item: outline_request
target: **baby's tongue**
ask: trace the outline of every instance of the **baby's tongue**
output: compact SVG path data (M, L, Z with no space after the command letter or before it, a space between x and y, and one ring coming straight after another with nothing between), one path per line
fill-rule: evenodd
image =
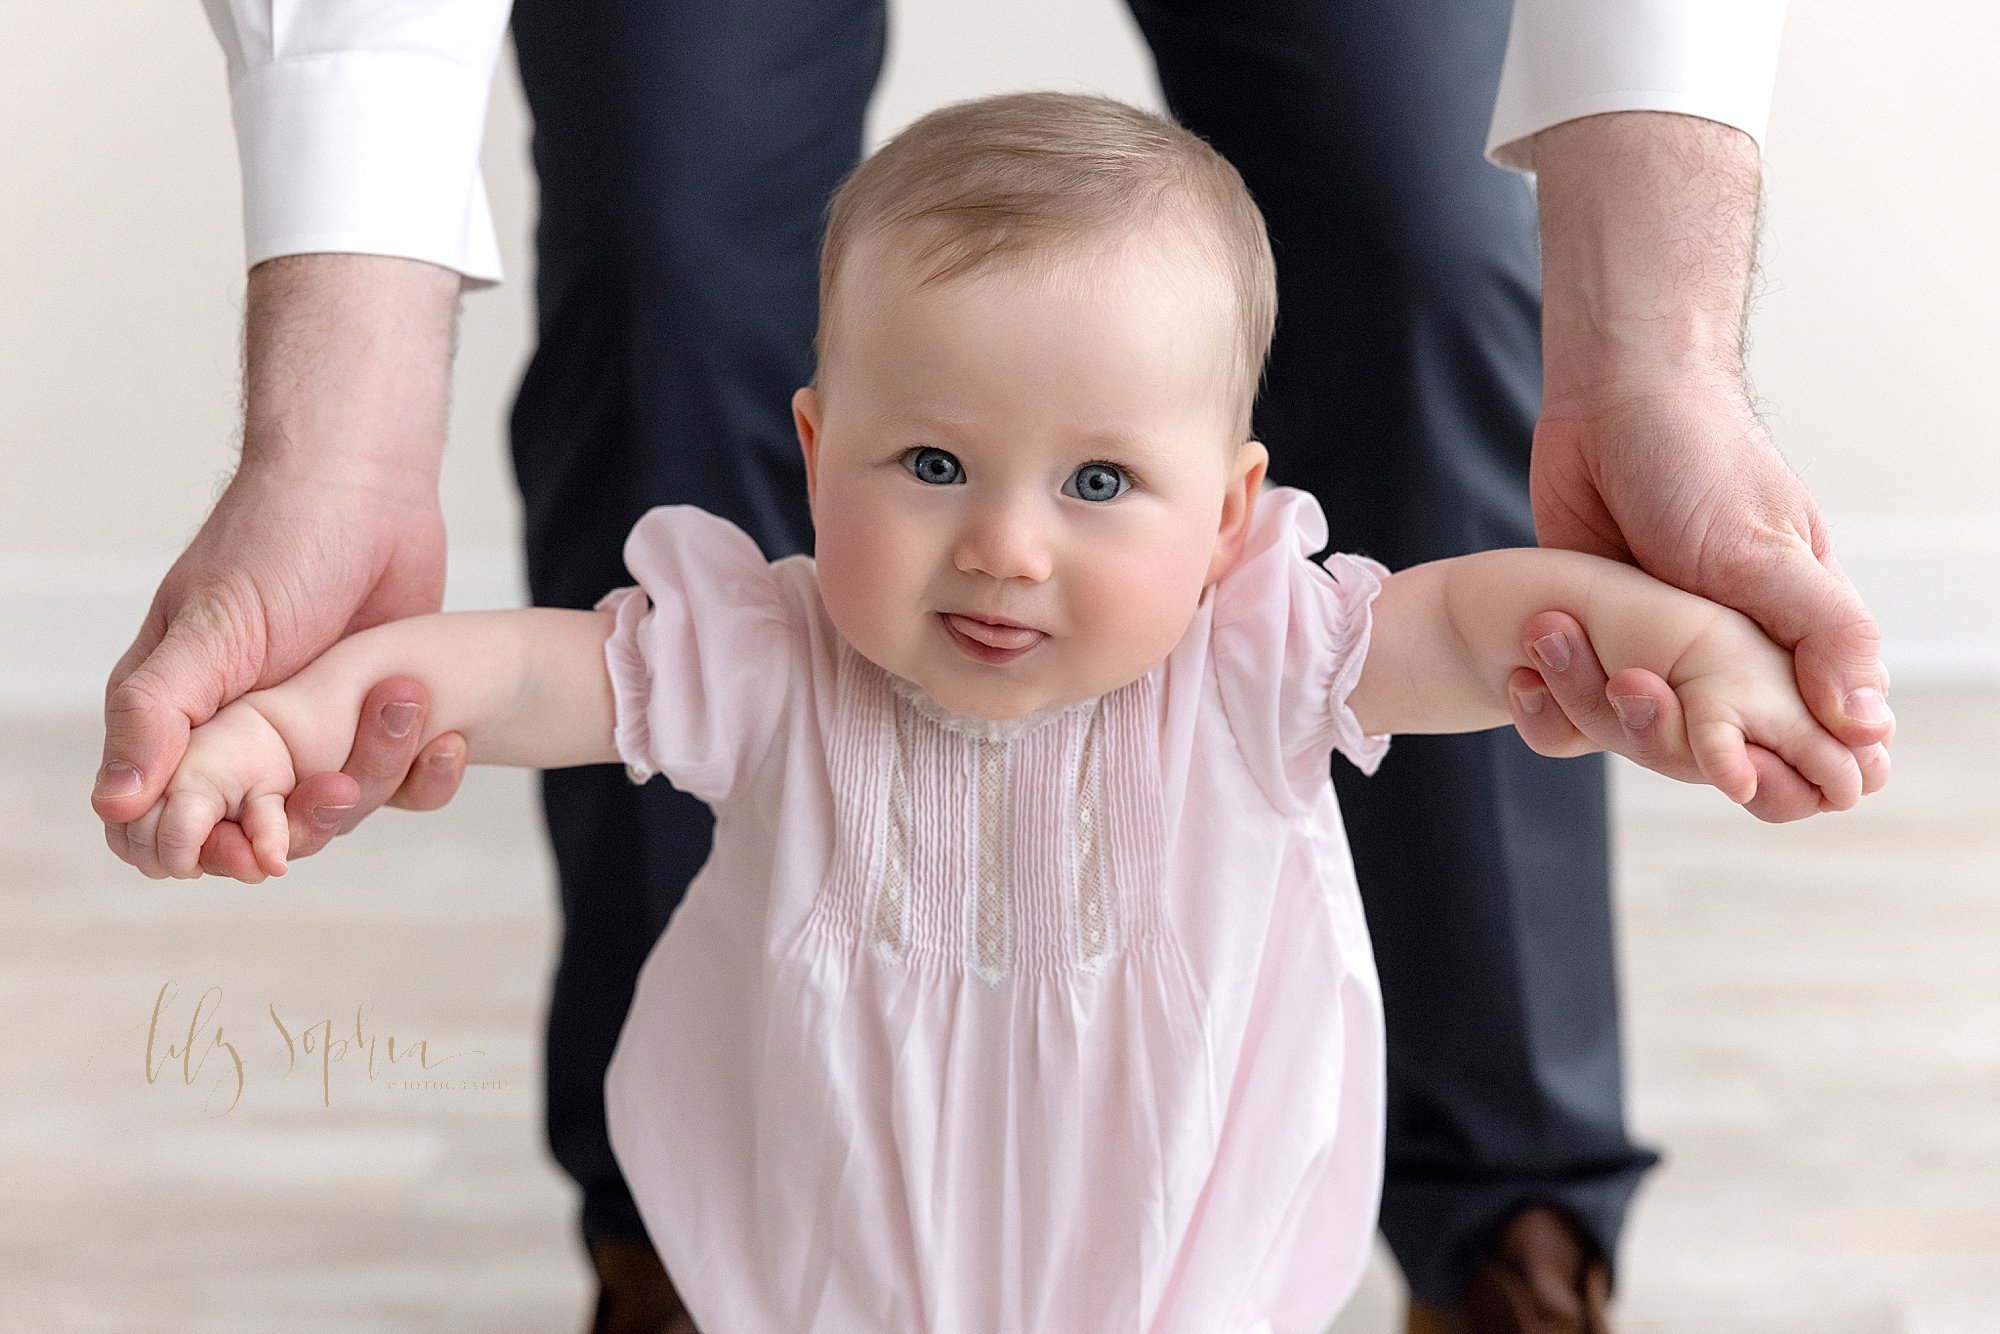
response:
M964 634L990 647L1006 650L1022 648L1034 643L1040 636L1040 631L1019 627L1007 627L992 625L954 614L951 618L956 627Z

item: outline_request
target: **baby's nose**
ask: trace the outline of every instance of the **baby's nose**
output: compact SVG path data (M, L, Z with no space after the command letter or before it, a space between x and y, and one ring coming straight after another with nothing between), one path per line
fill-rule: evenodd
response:
M956 562L961 572L982 574L995 579L1021 579L1038 582L1048 579L1052 566L1051 543L1041 521L1024 506L985 506L971 516L957 546Z

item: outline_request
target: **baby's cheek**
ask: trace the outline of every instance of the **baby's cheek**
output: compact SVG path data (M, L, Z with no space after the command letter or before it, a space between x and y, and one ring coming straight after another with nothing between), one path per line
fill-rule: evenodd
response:
M894 525L859 522L852 519L821 525L817 531L816 564L822 599L836 627L859 651L879 662L894 648L884 641L897 630L888 609L900 606L907 610L913 594L908 591L915 556L899 541Z
M1167 656L1185 633L1198 602L1206 561L1197 568L1183 552L1157 552L1154 559L1114 561L1106 572L1109 577L1095 583L1091 624L1105 633L1097 642L1126 661L1134 679Z

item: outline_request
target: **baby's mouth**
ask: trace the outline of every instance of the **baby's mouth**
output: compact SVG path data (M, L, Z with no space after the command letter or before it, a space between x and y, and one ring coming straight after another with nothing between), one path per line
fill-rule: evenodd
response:
M989 647L1002 650L1016 650L1029 647L1043 637L1043 632L1029 628L995 625L955 614L946 613L946 620L963 635Z

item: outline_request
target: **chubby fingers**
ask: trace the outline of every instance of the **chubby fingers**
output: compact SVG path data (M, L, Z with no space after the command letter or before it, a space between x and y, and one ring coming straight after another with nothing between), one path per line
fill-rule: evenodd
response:
M1788 747L1783 754L1748 739L1740 722L1716 715L1705 701L1700 707L1703 717L1689 721L1688 735L1702 772L1702 778L1762 821L1774 823L1791 822L1821 812L1849 808L1859 794L1847 795L1847 784L1835 776L1835 768Z
M190 785L170 787L150 808L134 819L106 829L107 842L114 852L150 879L197 879L204 872L200 859L205 840L227 811L226 799L204 786Z
M251 844L258 867L269 875L282 876L287 868L287 858L290 842L284 796L274 792L250 796L245 802L239 825Z

